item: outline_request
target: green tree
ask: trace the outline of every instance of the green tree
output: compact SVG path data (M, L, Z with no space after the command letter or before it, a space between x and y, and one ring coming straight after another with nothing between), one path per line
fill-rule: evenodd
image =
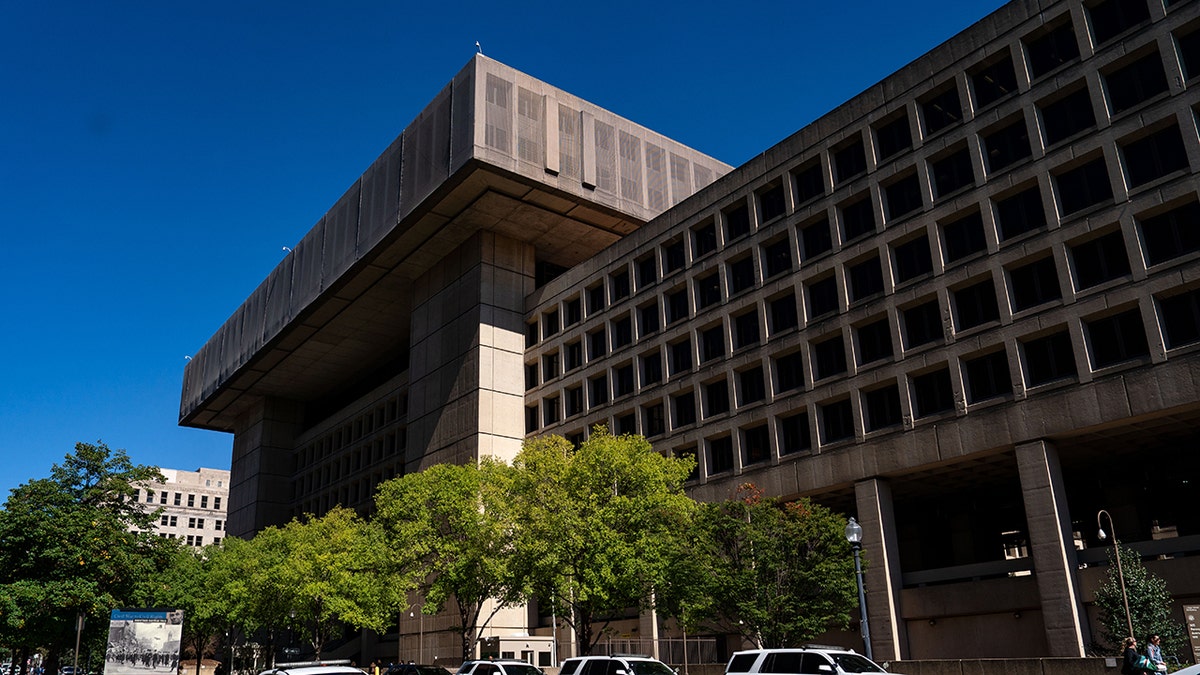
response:
M536 596L542 609L551 608L575 630L580 654L588 654L608 626L606 618L631 607L642 607L651 602L654 589L662 582L675 533L684 531L695 504L681 489L693 466L692 461L663 457L643 437L630 435L613 436L600 426L577 449L559 435L528 439L514 462L514 505L517 515L514 566L526 592Z
M227 606L225 595L214 585L212 576L213 562L210 555L219 551L218 546L211 546L201 552L178 544L171 552L166 566L142 584L141 592L144 605L184 610L184 620L181 638L185 651L191 651L197 663L197 673L205 654L212 654L219 635L230 626L226 616Z
M763 497L761 491L751 484L742 484L733 500L700 506L686 544L679 548L671 570L670 583L662 589L662 607L691 629L736 634L762 648L792 647L807 642L828 630L846 628L857 602L855 574L851 552L843 534L846 519L805 499L789 502Z
M285 587L280 572L289 554L288 537L282 528L268 528L250 540L228 537L223 540L219 548L211 551L209 582L213 591L221 600L225 616L232 626L246 634L263 633L266 637L265 652L273 657L280 638L279 631L284 627L293 632L294 614L290 588Z
M463 660L471 657L477 634L501 608L516 603L509 565L512 556L510 511L508 507L512 470L497 460L484 458L477 464L458 465L442 464L389 481L382 486L376 499L377 509L376 522L380 523L385 534L387 547L401 568L424 571L420 586L423 601L421 611L427 614L439 613L453 597L458 612ZM489 600L495 600L491 614L480 623L481 612Z
M1165 581L1149 572L1143 564L1138 553L1118 542L1122 572L1135 637L1142 643L1149 634L1156 633L1161 636L1163 653L1181 655L1187 653L1189 644L1183 626L1171 618L1172 598ZM1110 550L1108 554L1109 564L1105 580L1095 594L1095 604L1099 611L1103 637L1115 654L1120 652L1118 646L1129 631L1114 552Z
M0 629L6 642L26 648L46 647L48 671L57 667L60 654L74 646L76 617L87 618L84 641L101 640L110 610L133 600L138 583L153 574L163 563L167 552L162 540L147 533L155 516L132 501L135 484L163 479L157 468L133 464L124 450L111 450L104 444L79 443L61 464L53 466L50 478L33 480L14 489L0 512L0 599Z

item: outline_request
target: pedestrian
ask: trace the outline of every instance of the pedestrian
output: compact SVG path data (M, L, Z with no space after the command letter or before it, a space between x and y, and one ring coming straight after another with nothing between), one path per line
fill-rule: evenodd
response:
M1147 639L1147 645L1146 650L1148 658L1155 667L1157 672L1166 672L1167 668L1162 652L1161 645L1161 637L1157 634L1151 634Z
M1123 640L1124 653L1123 654L1123 663L1121 671L1122 675L1142 675L1148 673L1157 673L1157 669L1148 658L1138 653L1136 639L1132 637L1128 637Z
M372 661L370 665L370 671L371 675L380 675L380 669L377 661Z

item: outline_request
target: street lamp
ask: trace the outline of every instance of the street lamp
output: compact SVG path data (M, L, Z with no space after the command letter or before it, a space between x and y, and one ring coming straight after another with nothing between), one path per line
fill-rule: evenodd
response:
M1106 510L1102 509L1097 513L1098 537L1101 541L1105 540L1107 536L1102 526L1101 520L1101 516L1106 516L1109 521L1113 536L1113 546L1116 563L1127 623L1130 638L1134 638L1131 616L1129 608L1128 598L1125 585L1117 535L1114 522L1110 514Z
M851 517L845 529L845 535L847 540L852 546L855 564L856 576L860 613L860 631L864 642L867 659L873 659L872 649L868 622L860 555L862 536L862 529L853 516Z

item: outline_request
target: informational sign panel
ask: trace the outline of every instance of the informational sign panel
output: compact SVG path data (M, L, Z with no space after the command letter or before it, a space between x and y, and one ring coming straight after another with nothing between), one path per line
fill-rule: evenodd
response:
M183 610L158 609L121 609L112 611L105 660L104 675L132 675L175 674L179 665Z
M1200 663L1200 605L1184 605L1183 608L1193 655L1193 663Z

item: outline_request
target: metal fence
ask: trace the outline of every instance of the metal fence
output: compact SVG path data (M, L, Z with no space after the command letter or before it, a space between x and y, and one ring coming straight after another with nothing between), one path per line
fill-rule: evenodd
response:
M702 664L723 663L725 659L719 651L716 638L660 638L656 640L648 638L615 638L603 639L595 645L591 651L592 655L634 654L654 655L657 642L657 658L667 664L673 666L680 666L690 664Z

